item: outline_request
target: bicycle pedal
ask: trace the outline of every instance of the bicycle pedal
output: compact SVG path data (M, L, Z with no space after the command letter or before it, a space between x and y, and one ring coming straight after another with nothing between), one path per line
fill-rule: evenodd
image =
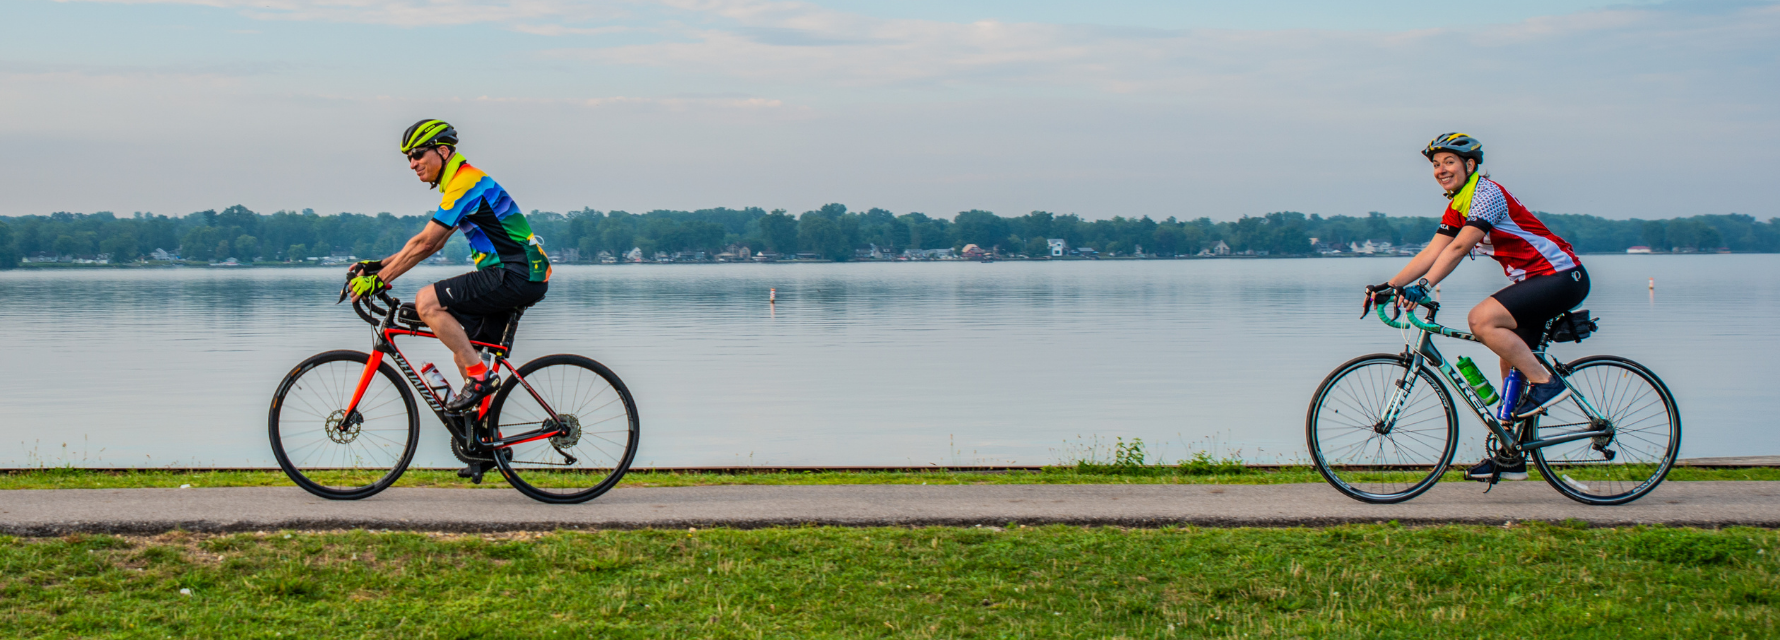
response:
M1500 473L1491 474L1491 477L1486 480L1487 484L1485 494L1489 493L1497 485L1500 480Z

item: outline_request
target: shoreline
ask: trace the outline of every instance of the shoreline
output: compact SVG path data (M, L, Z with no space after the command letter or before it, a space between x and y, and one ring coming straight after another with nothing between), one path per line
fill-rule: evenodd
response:
M292 269L345 267L351 263L319 264L261 262L222 266L218 263L152 261L117 264L46 262L21 262L15 269L59 270L64 269L171 269L194 268L243 269L252 268ZM1251 255L1144 257L1123 256L1094 258L1069 257L1057 258L1031 258L1001 257L988 262L1079 262L1128 261L1263 260L1328 259L1411 258L1412 254L1359 254L1324 255L1295 254L1291 255ZM567 263L553 263L552 266L581 266L614 267L638 265L672 266L676 265L813 264L853 263L860 264L895 263L982 263L986 261L973 259L925 260L892 260L876 259L839 261L817 259L795 260L753 261L618 262L614 263L583 262ZM1680 253L1669 252L1628 254L1621 252L1578 252L1578 255L1596 256L1617 255L1658 256L1739 255L1775 255L1769 252L1702 252ZM423 263L419 266L471 266L466 264L433 264Z

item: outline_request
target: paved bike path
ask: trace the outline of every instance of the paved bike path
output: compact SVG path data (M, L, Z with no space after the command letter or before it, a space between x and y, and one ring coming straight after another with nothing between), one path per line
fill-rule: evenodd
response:
M583 505L545 505L504 489L393 489L361 501L327 501L293 487L184 489L0 490L0 533L33 536L88 532L150 534L176 529L216 532L289 529L314 530L353 528L474 532L518 530L797 526L802 525L876 526L1046 524L1107 525L1149 527L1168 525L1233 526L1314 526L1395 520L1407 524L1467 523L1498 524L1508 521L1577 519L1603 526L1661 523L1673 525L1780 527L1780 482L1668 482L1638 502L1618 507L1590 507L1568 500L1540 482L1508 482L1485 495L1477 483L1444 483L1408 503L1370 506L1341 496L1324 484L1268 485L929 485L735 486L619 489Z

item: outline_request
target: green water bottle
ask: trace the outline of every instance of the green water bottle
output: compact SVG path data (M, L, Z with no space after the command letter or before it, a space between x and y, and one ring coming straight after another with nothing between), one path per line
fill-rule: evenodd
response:
M1462 356L1457 361L1457 367L1463 377L1471 386L1486 406L1495 404L1499 398L1494 388L1470 358Z

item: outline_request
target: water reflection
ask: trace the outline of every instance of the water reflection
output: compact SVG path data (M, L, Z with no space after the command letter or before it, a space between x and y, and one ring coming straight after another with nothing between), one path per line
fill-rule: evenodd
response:
M1299 458L1305 402L1326 372L1354 355L1401 349L1402 335L1371 320L1356 320L1360 285L1390 275L1398 259L1318 260L560 267L547 300L528 314L516 348L521 359L557 352L583 353L611 365L636 392L644 428L640 464L903 464L1046 463L1069 457L1093 438L1142 437L1153 454L1175 459L1205 446L1259 461ZM369 330L346 307L333 305L338 273L320 269L0 271L0 326L7 326L9 370L29 372L0 389L8 427L0 444L0 466L48 464L270 466L264 419L272 388L291 366L315 351L368 348ZM1604 321L1596 338L1553 349L1562 359L1615 352L1649 364L1675 389L1686 421L1684 456L1772 453L1776 446L1765 425L1780 405L1764 384L1778 350L1769 332L1777 319L1780 256L1586 256L1596 285L1587 306ZM1493 264L1468 264L1442 286L1442 300L1465 308L1504 284ZM447 465L443 429L427 414L419 465ZM412 297L414 284L453 275L458 269L428 267L397 284L397 295ZM437 345L403 345L415 362L449 360ZM1488 359L1480 347L1448 341L1444 352ZM1483 430L1464 417L1464 445L1475 450ZM1666 282L1659 304L1651 278Z

